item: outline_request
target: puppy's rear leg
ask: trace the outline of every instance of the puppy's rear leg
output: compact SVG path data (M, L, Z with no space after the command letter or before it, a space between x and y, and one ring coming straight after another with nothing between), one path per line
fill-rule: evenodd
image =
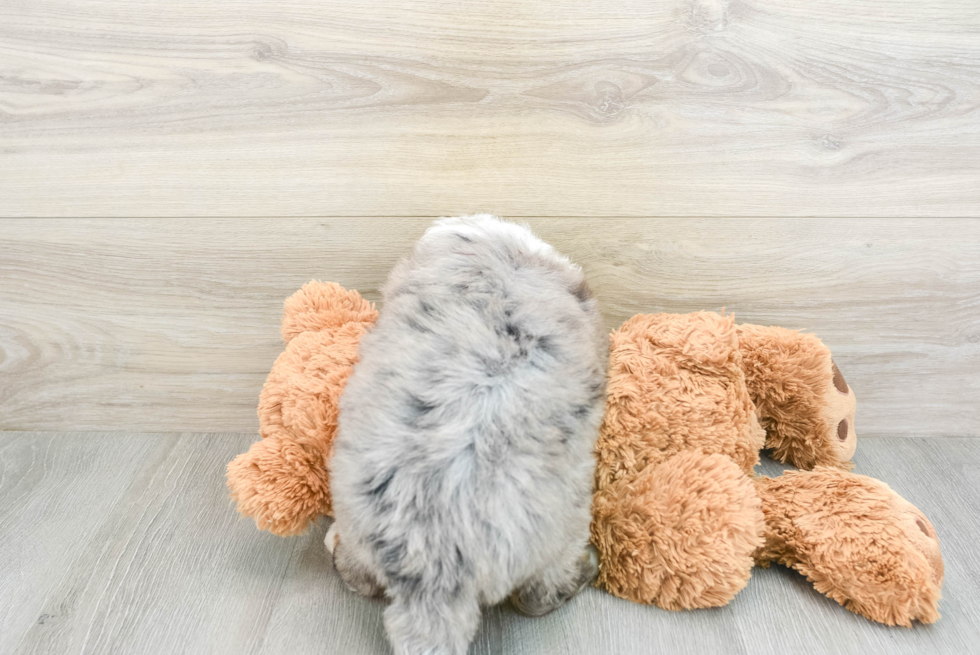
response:
M570 549L563 561L559 561L544 570L513 592L511 598L512 605L522 614L534 617L543 616L558 608L580 592L584 587L594 581L598 573L598 552L590 543L583 552L576 549Z
M396 595L384 614L384 623L394 651L398 655L465 655L469 644L476 632L480 617L480 608L477 599L465 591L455 594L426 597L420 594Z
M342 545L336 530L336 523L334 523L326 535L325 544L328 550L333 556L333 563L335 568L348 588L358 594L370 598L381 598L384 594L384 589L375 576L367 567L356 559L353 552L348 548Z

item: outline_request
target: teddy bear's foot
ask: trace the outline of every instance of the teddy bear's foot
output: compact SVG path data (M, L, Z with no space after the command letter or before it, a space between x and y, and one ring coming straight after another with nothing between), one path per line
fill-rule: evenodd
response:
M322 453L308 451L294 441L275 434L253 444L249 450L235 458L227 467L227 480L232 497L237 503L239 512L254 519L259 528L281 536L301 535L317 517L330 511L331 505L328 476Z
M847 469L856 447L855 414L856 398L831 357L830 351L816 336L782 328L744 324L738 326L738 337L748 391L756 406L759 422L766 431L766 444L775 459L808 470L818 465L834 466Z
M515 609L526 616L537 617L546 615L563 605L596 579L599 569L599 558L597 550L590 544L586 549L571 565L557 566L524 584L511 595L510 600Z
M763 543L763 517L760 500L751 480L731 458L718 454L707 455L699 450L682 452L656 466L647 466L634 478L618 480L596 492L593 499L592 538L600 553L600 572L597 584L615 595L635 602L655 604L665 609L676 610L720 606L732 599L748 582L753 564L753 554Z
M757 483L766 519L766 544L755 556L763 567L774 561L792 567L807 577L817 589L850 610L883 624L910 626L914 620L930 624L939 618L937 607L941 594L943 563L938 539L934 528L922 512L902 498L881 481L827 467L821 467L809 472L791 472L777 478L758 478Z

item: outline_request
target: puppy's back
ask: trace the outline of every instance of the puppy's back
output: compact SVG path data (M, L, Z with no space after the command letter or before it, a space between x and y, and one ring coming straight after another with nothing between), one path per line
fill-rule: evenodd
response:
M579 269L523 228L485 216L440 221L419 241L412 256L395 269L384 291L384 304L377 327L362 340L361 357L343 395L336 451L332 463L333 497L341 536L376 575L394 601L385 618L395 648L411 654L442 644L443 652L464 652L479 617L479 604L496 602L575 542L584 547L588 532L594 443L604 394L605 340L597 310Z

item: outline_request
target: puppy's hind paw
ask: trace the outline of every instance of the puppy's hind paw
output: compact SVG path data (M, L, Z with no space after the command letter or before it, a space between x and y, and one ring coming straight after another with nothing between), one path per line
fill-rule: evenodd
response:
M324 541L325 546L328 552L333 555L335 551L338 539L338 535L335 522L331 524L331 525L326 534Z

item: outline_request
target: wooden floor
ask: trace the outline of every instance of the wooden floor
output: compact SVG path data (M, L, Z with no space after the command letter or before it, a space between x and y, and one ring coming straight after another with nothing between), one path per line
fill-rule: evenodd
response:
M283 539L259 532L227 503L223 477L224 463L249 445L251 434L16 433L0 433L0 609L0 654L121 653L132 655L199 653L238 655L255 653L368 655L389 653L381 622L382 604L351 595L341 584L321 543L325 526L304 537ZM803 578L786 569L756 570L748 587L723 609L677 613L632 604L591 589L554 614L541 619L524 619L505 606L487 609L471 654L503 654L814 653L960 654L974 651L980 640L980 516L980 441L954 438L893 438L862 440L855 458L857 471L883 479L928 514L941 538L946 566L942 619L933 625L890 629L849 613L816 592ZM761 471L776 475L781 467L768 461Z

